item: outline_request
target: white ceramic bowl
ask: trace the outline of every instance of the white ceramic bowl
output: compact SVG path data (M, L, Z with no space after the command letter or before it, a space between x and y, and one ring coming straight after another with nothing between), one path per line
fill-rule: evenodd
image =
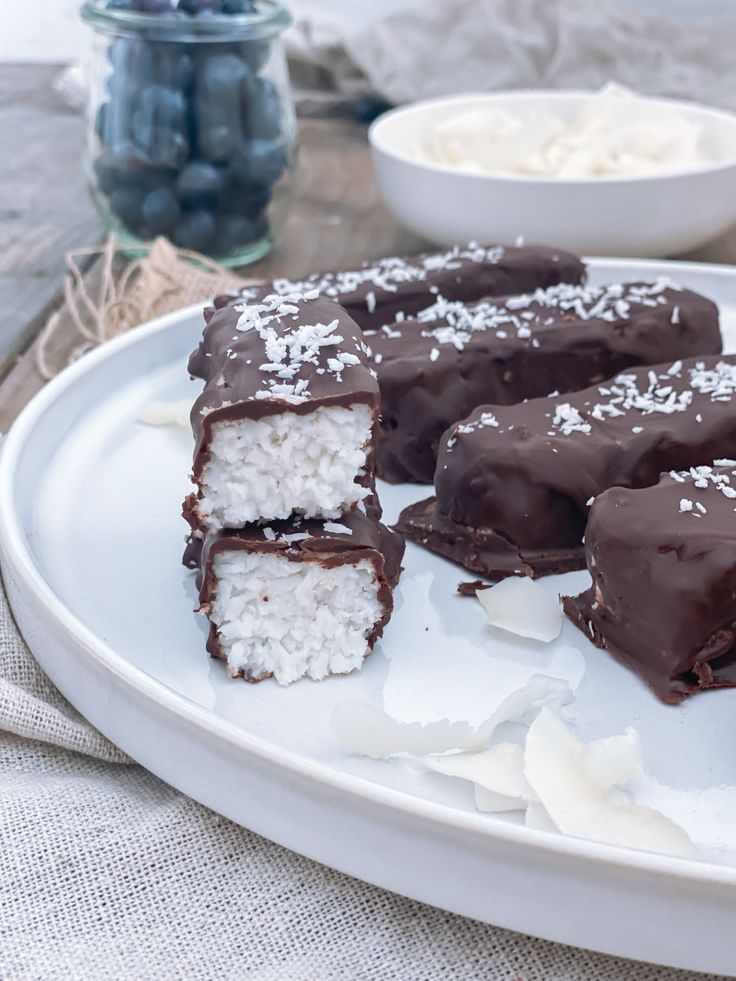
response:
M736 222L736 115L690 103L667 100L650 100L672 107L702 126L702 147L713 163L698 170L637 178L545 179L465 173L451 167L413 159L413 148L437 124L468 110L497 108L524 115L545 108L566 119L572 119L592 93L580 92L528 91L507 93L467 95L425 101L387 112L372 124L369 134L378 186L387 205L401 222L418 234L442 245L469 242L512 244L521 236L527 243L550 244L587 254L656 257L676 255L699 246L721 234Z

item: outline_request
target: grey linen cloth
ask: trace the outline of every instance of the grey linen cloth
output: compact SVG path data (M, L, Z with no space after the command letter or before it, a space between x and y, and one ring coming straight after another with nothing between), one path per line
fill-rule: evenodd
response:
M315 981L367 979L485 979L505 981L686 981L701 975L647 966L537 940L430 908L337 873L243 829L180 794L134 763L96 731L69 705L35 663L12 618L4 592L0 591L0 977L5 981L76 979L95 981L146 981L152 979Z
M736 10L723 16L686 18L649 13L619 0L426 0L356 30L310 16L300 16L289 36L289 53L300 97L309 106L308 86L316 108L329 98L328 89L350 99L374 95L394 104L454 93L523 88L573 88L596 89L611 79L646 94L689 99L727 108L736 109Z

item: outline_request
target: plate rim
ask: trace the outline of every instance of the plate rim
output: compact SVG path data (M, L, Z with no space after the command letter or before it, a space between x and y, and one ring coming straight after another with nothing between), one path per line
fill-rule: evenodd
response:
M262 763L317 781L320 785L425 822L480 836L599 866L604 865L635 873L648 873L677 882L717 886L736 886L736 866L658 854L530 828L460 810L447 804L420 798L397 788L381 785L367 778L342 771L291 750L275 747L262 737L249 733L146 673L98 637L65 604L46 581L26 543L23 524L15 505L14 480L20 457L37 424L51 407L75 382L131 346L143 344L151 337L173 328L185 318L201 311L207 300L154 318L107 342L64 369L33 397L12 425L0 451L0 498L4 505L0 512L0 556L4 572L8 566L53 619L56 625L99 665L138 693L188 723L219 738ZM635 265L640 268L703 273L736 282L736 265L632 258L584 257L591 269Z

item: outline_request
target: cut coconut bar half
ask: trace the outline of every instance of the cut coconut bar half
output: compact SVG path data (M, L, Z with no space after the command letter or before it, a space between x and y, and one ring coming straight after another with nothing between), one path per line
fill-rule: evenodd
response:
M392 591L398 579L404 546L402 538L384 526L373 516L353 511L338 523L296 520L207 535L201 555L200 608L210 619L209 653L226 661L229 675L255 682L272 676L284 686L305 677L318 681L330 674L348 673L359 667L388 622L393 608Z
M187 505L187 511L203 529L236 528L252 522L286 519L295 514L322 519L335 518L359 505L372 491L374 479L373 445L379 406L378 383L367 362L367 350L357 324L333 301L314 292L293 296L261 295L245 303L222 307L211 316L196 356L210 366L204 389L192 412L195 447L193 477L198 489Z

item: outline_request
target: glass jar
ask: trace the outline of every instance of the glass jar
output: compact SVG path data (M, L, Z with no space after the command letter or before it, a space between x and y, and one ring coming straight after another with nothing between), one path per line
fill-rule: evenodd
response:
M107 225L131 254L156 235L164 235L176 246L205 254L230 267L254 262L270 250L286 216L297 144L297 128L282 37L291 16L272 0L180 0L164 0L88 0L81 14L95 31L89 100L86 164L91 193Z

